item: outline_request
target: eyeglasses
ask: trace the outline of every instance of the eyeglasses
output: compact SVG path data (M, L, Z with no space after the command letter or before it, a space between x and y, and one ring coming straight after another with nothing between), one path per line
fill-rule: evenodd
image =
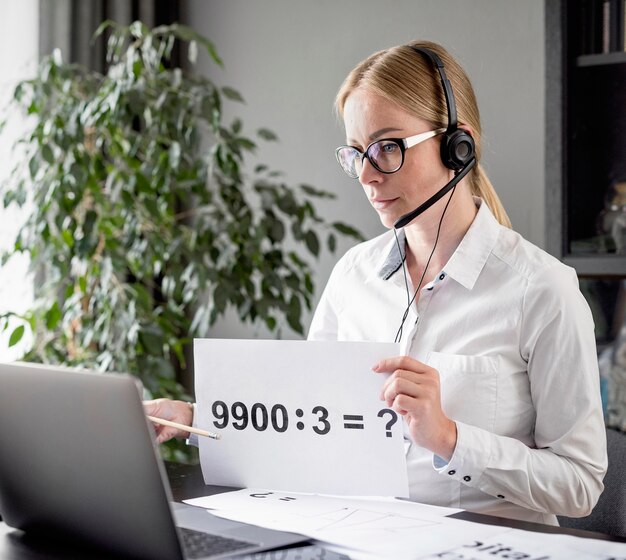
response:
M345 173L352 178L358 178L362 170L364 158L367 158L374 168L383 173L388 174L395 173L402 167L406 150L446 131L445 127L402 139L398 138L385 138L371 143L363 153L353 146L339 146L335 152L336 158Z

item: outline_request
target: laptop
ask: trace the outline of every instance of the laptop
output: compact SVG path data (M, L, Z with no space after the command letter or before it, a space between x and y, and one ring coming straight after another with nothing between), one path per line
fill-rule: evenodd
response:
M266 550L306 541L302 535L276 531L219 518L200 508L173 502L164 466L159 455L151 427L144 414L138 382L132 376L78 371L60 367L21 363L0 364L0 515L7 525L29 533L69 537L100 547L116 555L148 560L175 560L187 558L220 558ZM197 543L191 548L185 544L188 540Z

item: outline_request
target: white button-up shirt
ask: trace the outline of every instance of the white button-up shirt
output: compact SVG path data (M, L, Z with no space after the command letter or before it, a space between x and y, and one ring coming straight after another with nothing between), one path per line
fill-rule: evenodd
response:
M603 489L602 479L606 470L606 439L600 396L593 321L587 303L580 292L575 271L497 222L487 205L476 199L479 211L464 238L436 279L422 288L417 306L412 304L403 327L401 352L434 367L440 373L442 410L457 424L457 444L449 463L407 440L407 463L411 498L420 502L466 509L494 515L556 524L555 515L578 516L588 515ZM400 253L391 230L348 251L335 266L312 321L309 334L310 340L393 341L408 303ZM401 231L400 246L404 252L405 238Z

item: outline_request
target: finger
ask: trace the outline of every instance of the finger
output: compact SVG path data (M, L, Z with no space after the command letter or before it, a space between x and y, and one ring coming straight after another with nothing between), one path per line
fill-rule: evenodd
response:
M167 399L160 398L143 402L144 411L146 415L153 416L165 419L172 420L171 402Z
M162 431L157 435L156 440L157 444L161 444L164 443L170 439L171 439L165 431L165 433Z
M425 371L430 368L425 364L408 356L396 356L383 359L373 366L372 370L378 373L390 373L396 370L401 369L419 372Z
M412 371L406 370L397 370L385 380L381 388L380 395L381 400L385 392L390 386L397 382L398 379L402 379L416 384L422 384L425 380L424 375Z
M147 400L149 401L144 401L142 402L145 414L147 415L154 416L158 409L158 405L157 401L153 400Z
M164 430L160 432L159 433L156 438L157 443L160 444L164 443L169 440L173 437L165 430Z
M398 395L392 404L391 408L403 416L410 416L410 411L415 408L416 404L416 399L405 395Z
M165 427L159 431L157 435L156 441L160 444L170 440L176 437L181 437L185 433L175 428Z
M385 389L382 395L382 398L388 406L391 406L395 400L399 395L405 395L414 398L418 398L421 394L420 388L419 384L403 377L395 376L395 374Z

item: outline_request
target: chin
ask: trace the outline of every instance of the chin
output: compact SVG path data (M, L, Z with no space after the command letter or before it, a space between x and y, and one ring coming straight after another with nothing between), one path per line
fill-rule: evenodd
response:
M385 228L389 229L393 229L394 223L397 221L398 217L379 213L379 218L381 223Z

